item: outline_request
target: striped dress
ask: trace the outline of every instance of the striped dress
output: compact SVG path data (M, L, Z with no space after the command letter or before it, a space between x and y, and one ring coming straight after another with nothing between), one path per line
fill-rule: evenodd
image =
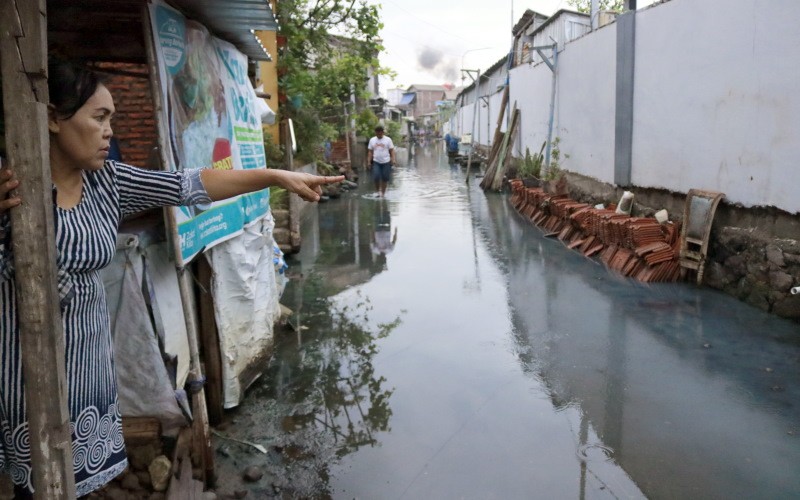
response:
M104 289L99 271L111 262L116 248L116 235L121 218L129 214L160 206L188 205L210 201L199 179L199 170L180 172L158 172L139 169L108 160L102 170L84 172L83 197L78 205L70 209L55 208L58 284L65 339L68 398L75 478L78 497L105 485L127 467L115 377L109 318ZM32 490L30 438L26 416L15 295L15 286L11 250L8 212L1 217L4 229L0 233L0 355L0 468L11 476L14 483Z

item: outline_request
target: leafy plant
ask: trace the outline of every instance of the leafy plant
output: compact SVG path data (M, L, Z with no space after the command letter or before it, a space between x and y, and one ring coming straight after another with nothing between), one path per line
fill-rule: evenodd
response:
M293 119L298 145L297 159L310 162L322 156L320 146L328 138L337 137L346 131L348 124L343 118L343 107L354 95L358 102L366 93L365 82L368 76L391 73L380 66L377 57L383 48L379 34L382 25L378 6L370 4L367 0L281 0L277 5L276 17L280 26L280 34L286 41L279 54L279 84L288 98L281 102L280 115Z
M539 178L541 174L541 170L544 163L544 156L543 152L546 145L546 140L542 145L539 152L537 154L531 155L530 150L527 146L526 151L523 161L518 170L518 176L521 178L528 178L530 177Z
M317 173L320 175L338 175L339 173L338 169L332 165L323 161L318 160L316 163L317 165Z
M561 152L559 146L561 138L557 137L551 142L551 152L550 165L545 176L546 180L553 180L559 177L561 171L561 167L560 163L561 159ZM565 159L569 158L569 155L565 154L564 157Z
M401 122L393 121L388 121L386 125L386 135L390 137L395 144L399 144L402 140L402 134L401 132L402 126Z
M264 145L268 168L282 168L284 160L284 152L283 147L273 142L272 138L266 133L264 135Z
M624 8L624 0L599 0L598 5L598 10L609 10L618 12L622 12ZM591 0L567 0L567 4L575 8L578 12L589 13L591 8Z
M269 196L270 207L272 210L279 209L284 209L288 208L288 193L285 189L275 186L270 187Z
M374 130L380 121L377 116L371 109L367 108L356 115L356 132L357 136L370 138L374 134Z

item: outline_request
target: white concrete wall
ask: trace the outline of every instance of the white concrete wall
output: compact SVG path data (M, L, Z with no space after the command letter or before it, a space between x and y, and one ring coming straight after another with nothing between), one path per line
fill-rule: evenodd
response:
M489 75L482 75L480 86L478 90L479 102L478 116L475 122L475 142L484 146L490 146L492 141L497 123L497 117L502 99L502 87L506 81L508 72L505 66L501 67ZM460 94L461 99L457 100L456 105L461 107L457 110L456 117L453 121L454 132L459 138L471 132L472 126L473 107L475 99L475 88L471 88L464 94ZM488 105L482 97L489 96ZM505 126L501 129L505 131Z
M490 146L496 129L498 115L502 101L502 91L493 93L488 100L488 107L482 98L478 106L478 117L475 123L475 134L474 141L483 146ZM453 121L454 133L459 137L471 132L472 127L473 103L459 109ZM506 130L505 119L501 127L502 132ZM480 91L484 91L482 86Z
M682 191L692 188L703 188L725 192L728 201L750 206L775 206L792 213L800 212L800 182L797 177L800 158L800 63L800 3L796 0L675 0L641 12L637 15L634 107L633 184Z
M458 136L463 138L465 134L471 133L472 127L473 105L470 104L461 108L457 115L457 124Z
M636 45L632 179L634 186L662 188L684 193L693 188L726 192L726 201L747 206L773 206L792 213L800 213L800 182L796 173L800 155L800 63L800 0L671 0L636 13ZM560 137L561 168L613 184L616 65L616 22L565 45L559 53L557 94L553 137ZM547 137L550 97L551 72L545 64L517 66L510 71L510 103L521 108L521 126L514 154L523 155L526 147L535 153ZM471 125L471 105L458 111L467 133ZM499 101L491 109L491 131L493 135Z
M537 65L520 65L510 71L509 109L507 118L509 125L515 103L520 112L520 120L516 143L513 151L515 156L524 156L525 148L529 147L532 153L538 152L542 142L547 138L552 81L552 74L547 64L541 63Z
M560 161L561 168L609 183L614 183L614 143L616 63L616 25L610 25L567 45L566 49L559 53L555 128L552 136L561 138L559 147L563 153L570 154L569 158L562 157ZM536 144L536 151L541 147L542 138Z

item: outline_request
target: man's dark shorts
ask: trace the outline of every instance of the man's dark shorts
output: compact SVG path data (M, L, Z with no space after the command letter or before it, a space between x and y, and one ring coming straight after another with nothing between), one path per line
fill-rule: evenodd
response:
M373 162L372 167L372 175L375 182L383 181L388 183L391 179L392 168L390 162L384 163Z

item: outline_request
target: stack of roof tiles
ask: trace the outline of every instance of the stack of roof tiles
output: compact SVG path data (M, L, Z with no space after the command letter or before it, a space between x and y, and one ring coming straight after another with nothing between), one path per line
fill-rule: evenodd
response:
M587 204L574 201L565 195L556 195L545 192L542 188L526 187L521 180L511 180L512 194L510 201L517 211L546 232L548 236L556 236L570 248L589 256L597 255L600 260L610 268L626 276L645 282L667 282L676 281L680 278L679 251L679 241L680 227L676 224L659 224L655 218L634 217L618 213L612 208L594 208Z

